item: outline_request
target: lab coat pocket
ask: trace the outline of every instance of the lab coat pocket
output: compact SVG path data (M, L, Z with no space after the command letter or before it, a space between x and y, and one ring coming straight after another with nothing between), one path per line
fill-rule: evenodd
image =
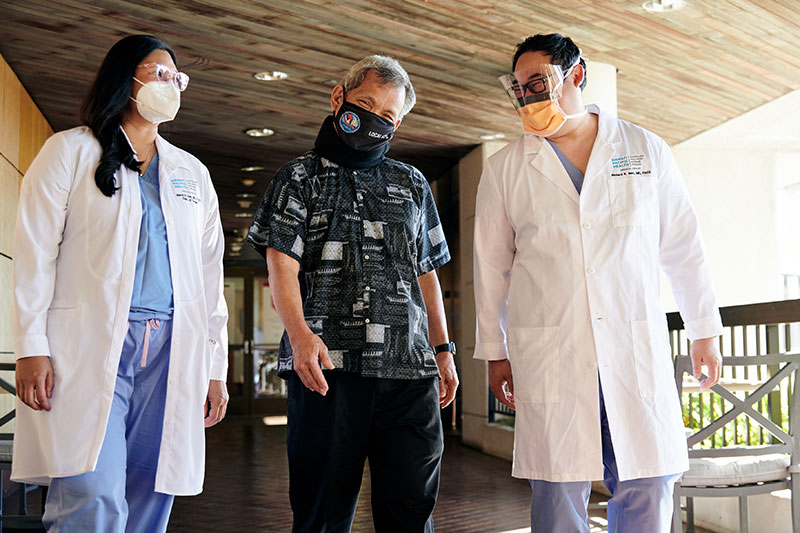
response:
M668 330L664 320L659 319L631 322L634 362L640 396L645 398L666 397L677 394Z
M655 177L636 177L612 178L608 180L608 187L610 206L614 227L651 225L658 224L657 183Z
M509 355L514 385L514 395L515 403L552 404L559 402L559 329L557 325L548 327L524 328L509 328Z

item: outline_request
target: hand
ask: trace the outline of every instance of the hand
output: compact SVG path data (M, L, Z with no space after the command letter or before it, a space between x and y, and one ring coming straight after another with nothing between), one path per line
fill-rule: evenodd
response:
M225 417L227 406L229 401L229 397L225 382L220 380L210 380L205 408L206 408L206 414L204 422L206 428L214 426Z
M15 376L17 395L24 404L37 411L50 411L51 407L49 400L52 396L54 384L54 374L49 356L34 356L17 359Z
M702 373L702 365L707 366L707 378L700 381L701 391L705 390L713 386L719 382L722 370L722 361L717 342L717 337L701 339L691 341L690 352L694 378L700 380Z
M329 388L320 366L320 361L326 369L333 369L334 365L328 354L328 349L320 337L314 334L310 330L296 339L290 339L293 352L293 368L305 386L311 390L325 396Z
M453 358L453 354L449 351L436 354L436 362L441 376L439 384L439 398L441 408L445 408L452 402L455 397L459 382L458 377Z
M508 359L496 361L489 361L488 371L489 382L490 388L497 399L504 405L515 410L514 397L513 391L514 391L513 379L510 362Z

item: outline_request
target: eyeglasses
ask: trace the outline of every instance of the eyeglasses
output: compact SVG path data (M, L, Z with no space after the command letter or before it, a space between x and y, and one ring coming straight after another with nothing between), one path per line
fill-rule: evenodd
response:
M187 88L189 81L189 76L182 72L176 71L165 65L156 63L146 63L138 66L137 68L148 68L148 73L151 75L155 74L157 80L161 82L171 82L176 86L178 90L182 92Z
M510 88L514 91L516 98L523 98L529 95L540 95L549 92L551 85L556 85L551 82L550 77L538 77L521 84L520 82L515 79Z

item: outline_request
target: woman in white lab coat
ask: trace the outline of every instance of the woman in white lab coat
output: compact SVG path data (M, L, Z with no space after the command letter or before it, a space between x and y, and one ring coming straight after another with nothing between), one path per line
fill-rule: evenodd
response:
M153 36L137 35L121 39L109 51L80 110L84 126L57 133L46 142L22 181L15 239L14 284L14 330L18 402L12 480L50 484L44 520L49 531L165 531L174 496L201 492L205 457L204 429L223 419L226 407L227 338L222 265L224 245L216 195L207 169L194 157L159 137L157 124L174 119L189 78L177 70L173 50Z

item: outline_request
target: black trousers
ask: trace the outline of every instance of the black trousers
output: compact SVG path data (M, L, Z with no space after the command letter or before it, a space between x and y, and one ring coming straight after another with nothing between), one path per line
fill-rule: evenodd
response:
M294 518L293 533L334 533L351 531L365 462L369 458L373 522L377 533L390 532L428 533L433 531L432 514L438 492L443 439L438 397L438 378L410 380L366 378L354 373L325 371L330 390L325 397L307 389L294 372L290 375L288 386L288 420L287 437L290 483L290 500Z

